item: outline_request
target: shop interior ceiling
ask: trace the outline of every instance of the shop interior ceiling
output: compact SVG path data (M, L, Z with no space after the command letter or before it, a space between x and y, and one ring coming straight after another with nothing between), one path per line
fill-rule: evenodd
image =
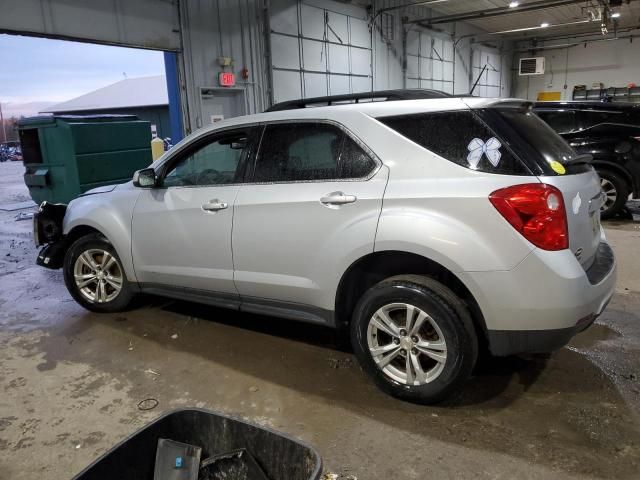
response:
M403 2L390 0L379 0L372 2L354 0L353 3L373 5L376 11L395 9L403 4L406 8L420 7L429 9L429 14L424 16L409 15L408 23L434 29L450 30L450 26L456 22L465 22L487 32L483 39L524 40L543 40L553 38L586 35L590 34L612 36L640 32L640 0L522 0L518 1L506 0L435 0L420 2L407 0Z

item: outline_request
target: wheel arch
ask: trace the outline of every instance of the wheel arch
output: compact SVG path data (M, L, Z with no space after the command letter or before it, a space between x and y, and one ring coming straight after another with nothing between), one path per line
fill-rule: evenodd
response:
M617 163L606 160L594 158L592 164L598 173L600 169L601 170L610 170L623 176L624 179L628 184L630 191L634 191L634 185L633 178L630 172L621 165L617 164Z
M103 235L111 244L119 256L123 268L129 282L137 283L133 263L131 245L131 228L133 211L139 191L124 188L122 191L116 190L112 192L85 196L77 198L70 203L66 210L63 222L63 232L65 236L95 231Z
M119 257L128 280L135 283L136 279L131 260L131 250L129 246L117 241L120 237L108 234L109 229L92 221L79 219L70 223L65 222L64 229L65 241L67 247L71 246L73 242L84 236L97 233L106 238L108 242L112 245Z
M88 235L97 233L106 237L104 233L98 229L92 226L86 225L76 225L67 233L65 237L68 246L80 238Z
M437 280L452 290L467 305L480 341L486 343L486 324L478 303L469 289L453 272L434 260L414 253L394 250L386 250L373 252L362 257L351 264L341 277L336 293L335 304L335 323L340 328L344 328L351 321L351 313L364 292L377 283L387 278L398 275L414 274L428 276Z

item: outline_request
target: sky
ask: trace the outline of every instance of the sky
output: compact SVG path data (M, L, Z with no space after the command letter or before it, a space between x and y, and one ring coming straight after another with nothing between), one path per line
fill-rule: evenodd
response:
M5 117L25 109L29 115L33 107L25 104L50 104L68 100L123 79L135 77L165 74L164 67L163 53L158 51L145 50L30 37L0 34L0 99Z

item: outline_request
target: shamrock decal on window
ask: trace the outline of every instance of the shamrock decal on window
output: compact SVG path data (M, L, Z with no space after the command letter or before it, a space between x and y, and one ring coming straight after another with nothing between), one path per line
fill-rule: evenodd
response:
M476 169L483 155L484 154L492 165L496 168L499 163L501 156L499 149L502 146L499 140L494 137L490 137L485 143L482 139L475 138L469 143L468 147L469 153L467 157L467 161L472 169Z

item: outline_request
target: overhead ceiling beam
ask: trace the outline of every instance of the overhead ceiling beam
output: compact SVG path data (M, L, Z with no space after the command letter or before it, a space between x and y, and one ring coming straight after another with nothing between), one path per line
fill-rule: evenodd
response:
M409 7L418 6L428 6L432 4L442 3L450 0L423 0L421 1L414 1L410 3L397 5L392 6L383 8L376 11L370 23L375 23L376 18L384 13L395 10L402 9ZM368 9L372 8L370 4Z
M425 18L410 20L406 23L412 23L430 25L449 23L479 19L534 11L563 6L574 4L582 3L586 0L542 0L527 3L515 8L504 7L500 7L489 9L429 18Z

